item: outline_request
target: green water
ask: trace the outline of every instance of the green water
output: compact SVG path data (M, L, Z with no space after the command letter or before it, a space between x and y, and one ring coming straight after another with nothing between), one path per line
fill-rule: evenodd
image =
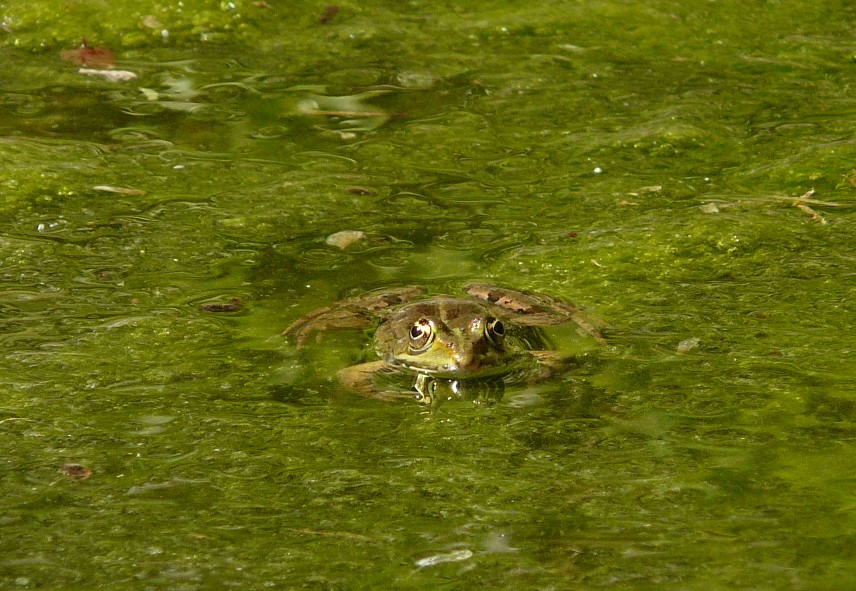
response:
M856 207L856 11L849 2L620 2L343 4L327 24L318 23L323 4L267 2L70 2L0 3L0 419L0 588L89 589L851 589L856 561L854 294ZM554 333L559 348L579 353L577 368L536 385L510 388L498 404L449 403L430 413L415 403L385 404L341 390L334 373L369 357L367 333L328 333L321 343L296 352L278 334L304 312L371 289L417 283L441 294L473 279L542 292L587 306L611 325L607 346L579 343L571 330ZM83 37L116 53L116 67L139 76L121 83L83 74L59 56ZM359 229L368 237L343 251L324 243L327 235ZM237 312L209 313L202 304L241 300ZM81 464L94 472L84 481L63 474L64 464Z

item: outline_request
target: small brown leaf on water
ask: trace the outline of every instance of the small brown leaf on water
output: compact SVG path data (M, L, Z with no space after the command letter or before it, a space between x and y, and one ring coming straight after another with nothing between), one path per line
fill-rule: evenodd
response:
M62 466L62 473L73 480L85 480L91 477L93 473L92 469L82 465L74 463L67 463Z
M203 311L215 313L232 312L238 311L244 306L239 298L233 298L228 302L214 302L203 304L200 307Z
M320 24L326 24L330 22L340 10L340 7L336 5L327 5L323 11L319 19Z
M61 51L61 59L75 63L79 65L100 68L108 68L113 66L115 60L114 55L109 49L102 47L90 46L87 42L85 38L81 38L81 44L77 49Z
M371 196L376 195L376 191L369 188L356 186L346 188L348 193L363 196Z

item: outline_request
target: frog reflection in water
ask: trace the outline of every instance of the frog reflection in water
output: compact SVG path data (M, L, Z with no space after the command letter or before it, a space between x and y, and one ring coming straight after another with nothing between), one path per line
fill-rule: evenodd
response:
M421 299L425 290L415 286L391 289L347 299L309 313L293 323L283 333L301 347L313 333L329 329L364 328L381 319L374 338L375 349L380 359L346 368L339 372L339 379L347 387L367 396L389 399L414 396L414 391L379 389L375 379L383 372L415 373L415 398L429 404L439 397L448 398L458 394L462 380L493 378L509 374L523 362L534 359L541 368L557 365L559 357L555 352L543 350L544 342L536 326L575 322L583 332L600 342L604 342L597 320L577 306L542 295L531 294L482 283L469 283L462 288L469 297L434 296Z

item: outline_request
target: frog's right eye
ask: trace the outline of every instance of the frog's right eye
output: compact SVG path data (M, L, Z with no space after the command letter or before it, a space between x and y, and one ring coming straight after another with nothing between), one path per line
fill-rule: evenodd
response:
M419 353L424 351L430 347L434 340L435 335L431 322L425 319L420 319L411 327L409 332L411 353Z

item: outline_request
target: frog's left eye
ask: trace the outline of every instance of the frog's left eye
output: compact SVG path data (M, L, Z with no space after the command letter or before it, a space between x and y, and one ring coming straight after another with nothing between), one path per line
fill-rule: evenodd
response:
M411 328L409 332L411 352L416 353L422 352L430 347L434 340L435 335L431 322L425 319L419 319Z
M490 337L495 340L501 340L505 336L506 332L505 327L502 321L498 319L492 319L487 322L486 327L487 332Z

